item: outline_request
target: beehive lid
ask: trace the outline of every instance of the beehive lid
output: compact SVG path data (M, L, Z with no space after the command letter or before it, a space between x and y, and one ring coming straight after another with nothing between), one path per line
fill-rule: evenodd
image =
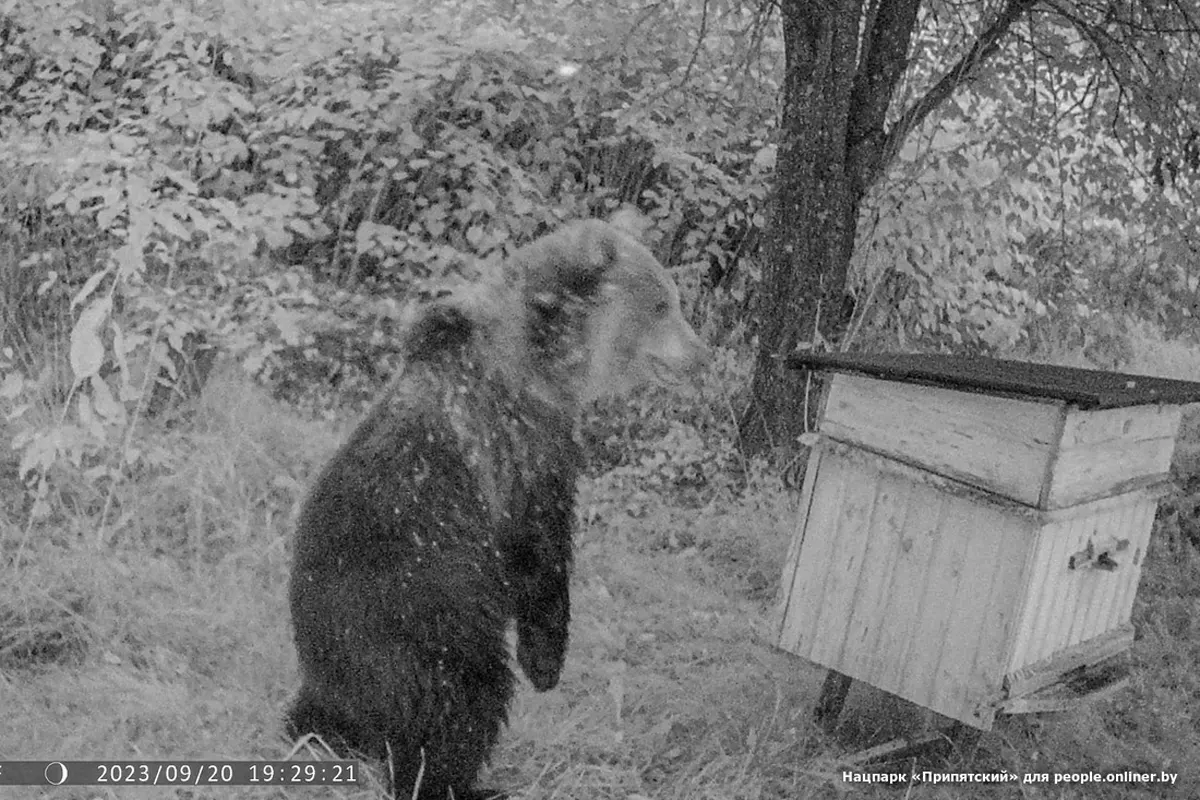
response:
M1200 383L1077 368L981 357L920 354L856 354L799 352L788 357L786 363L790 368L858 372L882 379L910 383L921 383L968 391L1011 394L1065 401L1082 409L1108 409L1153 404L1183 405L1200 401Z

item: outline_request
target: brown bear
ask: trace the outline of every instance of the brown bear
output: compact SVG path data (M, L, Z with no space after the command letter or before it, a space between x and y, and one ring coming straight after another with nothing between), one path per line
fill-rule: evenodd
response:
M387 760L395 795L430 800L480 800L497 794L472 787L505 722L514 681L505 638L508 621L516 619L518 663L535 688L543 692L557 685L567 646L575 493L581 458L575 432L582 403L600 395L623 391L646 380L673 383L706 360L706 349L682 316L677 290L667 272L637 239L637 212L619 212L612 220L571 223L513 253L493 278L420 306L405 338L403 371L318 477L299 518L289 599L303 685L287 716L290 736L318 733L334 750Z

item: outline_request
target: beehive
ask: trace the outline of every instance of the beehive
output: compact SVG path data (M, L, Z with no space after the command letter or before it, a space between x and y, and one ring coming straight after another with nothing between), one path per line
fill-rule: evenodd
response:
M1200 399L1200 384L990 359L908 355L806 355L794 357L791 366L835 371L827 383L819 441L811 453L801 499L801 514L785 565L779 643L783 649L979 729L989 730L998 710L1020 710L1021 699L1056 682L1072 669L1095 664L1128 648L1132 641L1131 610L1159 496L1164 488L1183 405Z

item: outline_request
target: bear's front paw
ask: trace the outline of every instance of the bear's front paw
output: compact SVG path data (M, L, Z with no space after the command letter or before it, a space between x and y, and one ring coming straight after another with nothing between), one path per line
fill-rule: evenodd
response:
M536 690L543 692L552 689L557 685L565 658L565 640L560 644L554 641L543 632L525 630L520 633L517 651L518 661L524 673Z

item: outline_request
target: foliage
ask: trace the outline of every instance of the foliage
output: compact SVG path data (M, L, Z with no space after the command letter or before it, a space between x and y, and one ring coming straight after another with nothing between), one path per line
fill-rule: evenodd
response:
M3 269L7 362L3 373L22 477L30 481L35 519L49 514L52 474L63 465L82 471L95 503L109 507L112 487L146 456L131 440L137 421L152 411L158 384L176 384L191 343L220 348L286 396L325 410L346 400L359 404L386 378L397 306L366 301L382 292L401 299L451 275L465 275L564 218L603 212L625 202L638 203L655 220L662 256L675 263L693 305L710 269L728 286L736 265L727 258L719 237L754 238L769 150L761 134L744 134L725 92L733 78L716 76L666 92L643 76L687 43L677 35L673 52L621 55L595 41L594 60L569 78L555 70L562 58L532 58L527 41L434 4L406 13L380 6L330 8L331 14L280 20L229 7L56 0L39 9L5 0L0 80L6 88L0 133L8 143L0 168L10 179L0 221L11 235ZM30 417L33 396L52 416ZM280 273L278 259L304 268Z
M167 348L183 353L188 337L216 329L219 307L213 300L260 243L286 242L288 217L305 211L312 199L284 184L264 185L239 208L208 188L213 173L236 166L247 154L228 143L239 114L254 110L248 96L254 77L239 71L218 30L206 31L207 20L166 5L91 8L59 0L33 14L24 3L0 6L6 41L2 74L13 113L4 116L4 137L19 146L5 150L3 170L13 177L5 223L17 244L4 268L15 280L6 287L6 336L15 362L5 374L13 399L21 399L23 381L56 384L40 399L58 410L56 423L30 426L13 441L22 454L19 472L33 482L35 518L48 514L49 474L62 462L84 470L88 485L101 492L138 460L127 439L162 370L168 377L178 372ZM32 297L34 309L50 309L70 323L70 336L37 325L46 314L19 308ZM31 407L18 402L7 411L10 421L19 420ZM81 260L75 241L91 243L91 257ZM110 444L121 448L115 460L105 453ZM37 346L50 347L50 357L38 358Z
M283 398L330 417L367 403L395 367L394 341L403 302L443 279L467 276L558 221L634 203L651 217L654 250L674 271L693 322L737 359L755 331L750 315L759 289L767 191L776 162L774 121L782 54L771 11L712 4L648 4L617 15L611 5L536 0L500 17L489 4L329 4L313 9L225 3L51 2L39 6L0 0L0 136L0 311L3 321L0 396L38 517L49 513L53 484L70 486L73 503L103 508L112 485L137 471L152 449L137 446L139 421L158 416L163 392L179 392L193 344L221 349ZM1150 133L1112 128L1113 88L1085 79L1094 64L1061 27L1046 26L996 57L1004 76L963 86L907 141L863 206L850 278L853 346L986 352L1074 347L1109 365L1125 358L1125 318L1132 312L1176 331L1189 330L1195 285L1195 210L1185 150L1159 158ZM592 414L598 469L643 469L647 486L729 466L729 408L741 404L740 376L683 399L674 433L655 392L627 408L600 408ZM926 8L900 96L915 101L952 65L983 16L934 4ZM689 450L690 430L714 453L710 462Z
M321 156L309 164L317 171L309 178L322 209L322 220L337 236L311 239L289 256L324 263L321 276L342 284L367 282L406 291L413 282L471 272L462 254L486 259L568 217L599 213L633 202L649 213L667 239L660 246L669 261L694 272L706 259L706 251L725 223L762 226L752 215L762 199L762 186L741 190L742 179L766 174L755 149L747 155L715 85L705 94L659 105L654 115L644 113L652 87L640 87L642 71L655 67L649 59L621 64L615 73L590 65L565 78L550 63L525 56L528 46L510 37L431 43L429 33L385 35L348 32L344 46L311 68L293 87L280 86L268 142L287 132L286 146L296 148L295 136L307 136L300 150ZM700 121L691 117L708 103Z
M748 377L745 362L734 347L716 347L706 371L689 386L669 389L649 387L637 392L618 409L613 402L599 404L586 413L584 429L592 474L604 475L596 501L618 505L626 512L640 517L649 505L664 502L684 506L702 505L735 496L745 488L748 468L737 452L733 410Z
M1085 269L1095 239L1097 258L1122 257L1112 245L1128 245L1133 258L1165 252L1173 237L1142 205L1149 187L1178 190L1195 158L1196 61L1190 55L1200 41L1200 8L1195 4L1000 1L944 4L941 0L854 2L839 6L784 1L780 5L786 60L770 243L755 315L759 339L750 401L738 425L747 453L792 446L813 422L801 375L784 367L779 354L801 347L830 348L852 344L860 328L871 347L899 338L903 347L1003 352L1018 343L1035 349L1069 335L1111 366L1121 355L1095 341L1110 338L1119 316L1111 296L1073 278L1070 270ZM1083 265L1041 264L1036 251L1051 240L1073 249L1085 241ZM932 142L937 124L950 125L931 159L901 157L917 134ZM873 254L855 249L863 243L863 210L868 240L877 217L899 252L880 239ZM1180 217L1195 223L1193 198L1185 196L1168 203ZM1186 272L1166 269L1167 283L1186 288ZM1170 307L1174 292L1151 291L1151 301ZM857 307L857 321L845 312L848 288ZM1023 197L1023 181L1038 192Z
M851 283L859 300L859 328L877 341L897 339L901 346L1002 354L1017 346L1034 353L1064 344L1084 351L1096 363L1114 367L1128 359L1123 320L1131 316L1163 326L1172 336L1188 330L1196 287L1196 184L1182 175L1171 187L1155 180L1152 138L1115 115L1118 91L1091 77L1095 64L1079 56L1081 42L1061 27L1048 26L1028 44L998 56L997 69L1009 78L983 81L961 90L904 144L885 179L868 198L860 222ZM912 92L932 79L918 72L910 77ZM945 44L934 37L919 45L926 53ZM926 58L926 71L938 62Z
M986 129L952 118L933 131L926 142L912 141L902 152L890 182L869 203L863 218L855 273L863 303L860 313L873 313L869 329L894 335L903 350L914 344L951 348L1008 349L1025 331L1028 317L1045 311L1032 293L1019 287L1019 277L1032 272L1031 259L1014 242L1029 226L1052 214L1052 203L1038 184L1008 170L1008 164L994 153Z

